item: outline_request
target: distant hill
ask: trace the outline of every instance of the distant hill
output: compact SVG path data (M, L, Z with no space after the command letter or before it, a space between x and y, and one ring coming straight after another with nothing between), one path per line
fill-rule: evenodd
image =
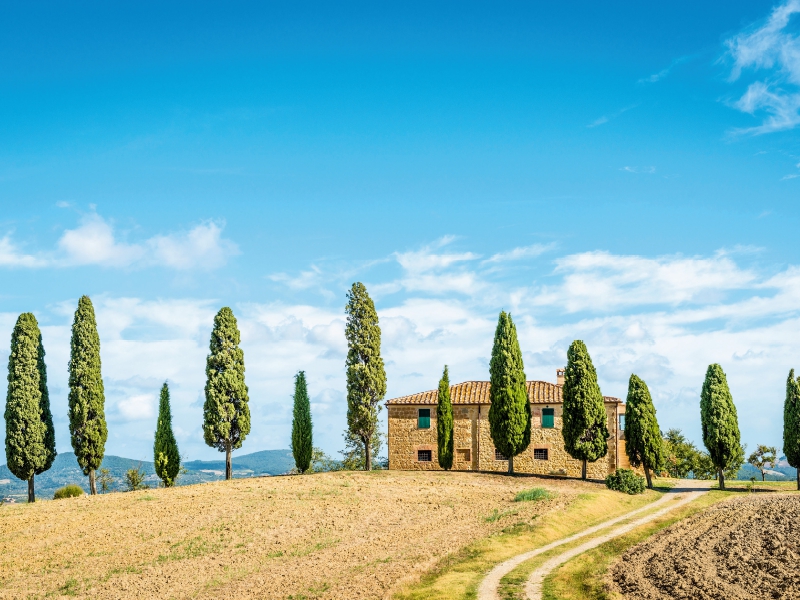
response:
M797 470L789 465L785 456L781 456L774 468L766 471L766 481L776 481L795 480L797 476ZM737 475L737 479L742 480L748 480L752 477L756 477L757 480L761 480L761 474L756 468L746 462L739 471Z
M235 478L251 477L283 474L294 468L294 461L290 450L267 450L239 456L234 454L232 461ZM88 478L83 474L72 452L60 453L49 471L35 477L36 497L51 498L55 490L69 483L79 484L88 493ZM146 474L146 482L154 488L160 482L155 474L153 462L136 460L110 455L106 455L100 468L108 468L115 480L114 491L124 489L125 473L132 468L141 468ZM179 477L178 485L187 485L223 479L225 471L225 459L213 461L189 461L184 464L188 472ZM4 464L0 468L0 497L24 498L27 494L27 483L16 478Z

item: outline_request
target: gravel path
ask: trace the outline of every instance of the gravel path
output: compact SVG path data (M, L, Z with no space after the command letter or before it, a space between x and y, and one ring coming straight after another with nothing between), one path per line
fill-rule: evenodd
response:
M686 502L693 500L706 491L710 483L687 480L678 487L672 489L661 498L650 504L615 518L608 520L568 537L511 558L498 565L487 574L478 589L477 600L500 600L498 590L501 579L522 563L536 556L595 533L641 513L675 500L677 494L686 494L689 498ZM627 525L609 532L600 538L594 538L578 548L584 548L578 552L571 550L559 555L548 561L545 565L554 564L540 577L542 578L553 569L572 557L626 532ZM530 597L541 598L541 582L537 587L532 578L545 566L543 564L531 577L526 588ZM664 509L653 515L649 515L640 521L645 522L680 505L673 502ZM574 552L569 558L561 558ZM535 596L530 596L531 593L539 593ZM602 540L594 545L596 539ZM680 504L686 503L681 499Z

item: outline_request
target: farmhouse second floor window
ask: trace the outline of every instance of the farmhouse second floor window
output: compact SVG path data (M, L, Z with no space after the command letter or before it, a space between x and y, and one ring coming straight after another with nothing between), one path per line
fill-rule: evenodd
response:
M432 450L417 450L417 460L420 462L432 462Z
M624 432L625 428L625 416L626 415L623 414L619 415L619 430Z
M542 409L542 428L554 428L554 409L550 408Z
M430 409L419 409L418 414L418 429L430 429Z
M500 461L507 461L508 459L507 457L502 454L499 450L495 449L495 460Z
M534 458L536 460L548 460L548 449L544 448L535 448L533 452Z

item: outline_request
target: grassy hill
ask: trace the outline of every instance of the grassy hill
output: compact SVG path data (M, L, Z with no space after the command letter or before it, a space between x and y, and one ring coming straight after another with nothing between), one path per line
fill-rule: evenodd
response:
M233 455L234 478L284 474L294 466L291 450L267 450L240 456ZM36 478L36 497L51 498L56 489L70 483L76 483L88 492L88 480L79 467L73 453L67 452L58 455L51 469ZM135 460L111 455L106 455L101 468L108 468L115 480L114 490L124 489L125 472L132 468L141 468L147 476L146 482L152 487L157 487L159 482L152 462ZM224 460L212 461L198 461L188 461L184 465L188 472L179 477L178 485L186 485L220 480L224 478L225 466ZM27 493L27 483L16 478L4 464L0 468L0 497L24 498Z

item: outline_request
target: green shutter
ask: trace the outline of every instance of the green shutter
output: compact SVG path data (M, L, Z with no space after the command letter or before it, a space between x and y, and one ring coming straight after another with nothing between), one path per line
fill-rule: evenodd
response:
M418 416L418 429L430 429L430 409L419 409Z
M542 410L542 428L554 428L554 409L550 408L546 408Z

